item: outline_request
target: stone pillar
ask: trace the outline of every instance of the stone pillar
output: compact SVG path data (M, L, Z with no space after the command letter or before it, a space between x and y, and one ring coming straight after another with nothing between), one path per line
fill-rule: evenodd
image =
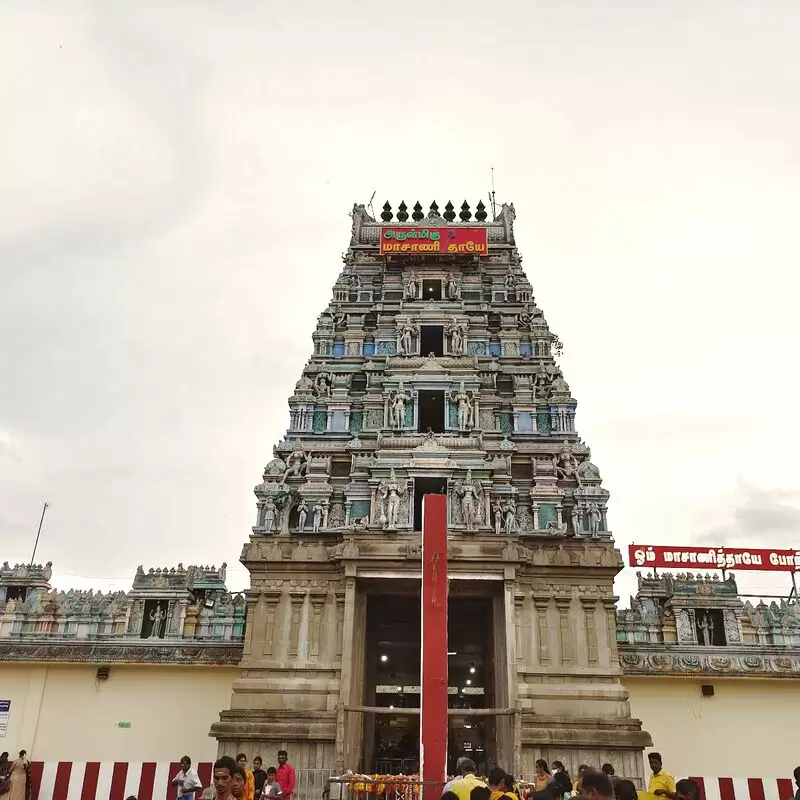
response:
M572 665L574 660L572 633L569 617L571 598L567 598L557 597L555 600L559 615L559 634L561 662L564 666Z
M312 590L310 593L312 611L311 612L309 638L309 658L319 660L321 651L321 631L322 619L325 603L327 599L327 591L321 590Z
M272 658L275 654L276 623L278 608L282 594L280 590L267 590L263 594L265 609L265 623L263 645L263 655Z
M611 655L611 666L619 666L619 658L616 637L616 629L615 606L616 598L612 597L608 598L603 598L602 602L606 612L609 651Z
M289 591L290 607L289 628L288 635L288 656L301 660L305 654L301 654L300 649L302 614L306 595L305 591Z
M547 614L550 598L549 596L534 596L533 600L535 608L536 620L536 630L538 646L538 662L540 666L546 666L550 665L549 633Z
M590 598L582 597L581 602L585 617L585 631L587 647L588 665L593 666L598 665L598 649L596 623L596 611L597 603L595 598Z

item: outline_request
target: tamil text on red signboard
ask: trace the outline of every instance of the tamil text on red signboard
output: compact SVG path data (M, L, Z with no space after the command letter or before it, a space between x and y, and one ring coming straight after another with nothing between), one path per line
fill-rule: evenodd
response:
M629 564L634 567L722 569L729 570L800 571L800 550L792 549L750 549L719 547L709 548L686 546L664 546L631 544L629 548Z
M483 256L488 254L487 228L483 227L424 227L386 226L381 228L380 241L380 254L402 254L446 255L469 254Z

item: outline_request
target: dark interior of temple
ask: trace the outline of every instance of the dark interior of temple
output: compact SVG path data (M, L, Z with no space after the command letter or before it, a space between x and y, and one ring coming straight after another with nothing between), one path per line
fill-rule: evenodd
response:
M423 325L420 329L420 355L427 358L431 353L439 357L444 356L444 330L443 326L431 325Z
M367 610L366 705L401 711L420 708L420 594L398 595L369 595ZM450 596L448 603L448 677L449 707L454 710L492 707L494 699L494 679L492 597ZM382 714L365 714L365 769L382 774L409 774L416 768L419 757L419 714ZM448 771L452 774L457 758L465 755L475 760L479 767L492 757L494 734L492 716L449 716Z
M445 411L444 392L438 391L420 390L418 394L419 409L418 420L418 431L426 433L429 429L436 433L444 432L444 425L445 421L444 416Z

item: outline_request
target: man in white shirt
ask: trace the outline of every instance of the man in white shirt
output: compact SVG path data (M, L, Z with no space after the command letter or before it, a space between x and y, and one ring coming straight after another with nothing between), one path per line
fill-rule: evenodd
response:
M176 787L177 796L177 800L194 800L196 793L202 789L202 786L198 775L191 765L191 760L188 756L184 756L181 760L181 770L172 781L172 785Z

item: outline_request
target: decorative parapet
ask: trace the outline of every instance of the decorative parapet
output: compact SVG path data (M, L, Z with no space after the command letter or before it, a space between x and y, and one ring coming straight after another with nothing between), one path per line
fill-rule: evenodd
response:
M239 640L223 643L182 641L178 647L175 642L156 644L154 639L139 643L116 641L93 642L87 641L82 642L29 640L24 638L12 640L0 640L0 662L23 663L44 663L55 662L73 664L171 664L236 666L242 658L242 644Z
M716 647L712 648L670 645L633 645L619 644L620 663L625 675L663 677L672 676L693 677L767 677L800 678L800 647L758 646Z
M741 601L735 578L731 573L723 581L716 575L687 573L655 575L638 573L638 591L629 608L616 612L617 638L622 668L626 674L659 676L688 675L728 677L755 676L800 677L800 605L786 601L753 604Z
M246 603L244 594L229 592L224 584L225 568L193 566L167 569L138 569L130 592L58 591L49 587L50 566L30 568L18 565L12 569L6 564L0 572L0 644L3 652L28 647L59 647L84 651L93 647L125 643L134 647L158 647L160 641L168 640L174 645L228 643L238 647L243 638L246 614Z
M402 225L455 227L462 226L478 226L487 228L489 242L496 245L515 245L513 225L515 218L515 210L513 204L502 204L501 209L492 220L488 220L488 213L482 201L478 201L474 214L465 200L461 207L456 219L455 207L448 201L444 214L440 214L438 204L434 200L426 214L421 204L416 202L410 215L406 204L401 202L397 210L396 219L389 202L384 204L380 221L371 216L363 204L354 205L351 215L353 220L351 246L368 245L378 245L380 226L395 222Z

